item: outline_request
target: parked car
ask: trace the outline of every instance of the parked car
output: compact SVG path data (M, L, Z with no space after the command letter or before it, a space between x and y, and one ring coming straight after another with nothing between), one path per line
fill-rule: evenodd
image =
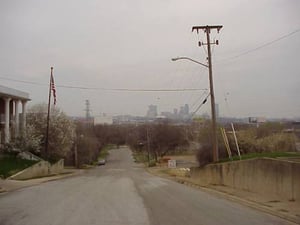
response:
M106 160L104 159L100 159L99 158L98 163L99 166L104 165L106 164Z

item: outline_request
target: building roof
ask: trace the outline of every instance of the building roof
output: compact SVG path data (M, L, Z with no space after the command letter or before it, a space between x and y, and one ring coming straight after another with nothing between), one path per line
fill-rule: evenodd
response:
M25 100L30 100L29 95L28 93L14 89L0 85L0 96L9 97L14 99Z

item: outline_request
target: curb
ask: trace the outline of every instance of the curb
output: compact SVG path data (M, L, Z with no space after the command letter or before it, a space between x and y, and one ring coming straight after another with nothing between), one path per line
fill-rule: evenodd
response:
M241 198L215 189L204 186L201 186L188 181L175 178L175 180L179 183L195 188L200 189L208 193L210 193L232 201L238 203L248 206L248 207L256 209L264 212L281 218L297 224L300 224L300 220L296 217L283 214L278 211L271 210L268 206L264 206L263 204L253 201Z
M44 183L68 178L82 174L85 171L83 171L79 170L81 171L76 171L66 174L60 174L53 176L48 176L37 178L30 179L26 180L19 180L19 182L25 181L24 182L22 185L15 187L10 188L0 187L0 194L11 192L25 188L35 186ZM31 181L35 181L37 182L29 183L29 182ZM26 182L27 180L28 184L26 184Z
M277 211L272 210L268 207L263 205L260 203L253 201L241 198L237 196L231 195L225 192L220 191L206 186L202 186L194 183L193 182L186 179L168 175L169 174L163 174L159 171L156 173L152 171L148 168L146 168L146 171L151 174L157 176L171 180L181 184L183 184L192 188L200 189L208 193L212 194L217 195L222 198L233 201L234 202L239 203L254 209L270 214L274 216L279 217L288 221L296 224L300 224L300 218L299 218L281 213Z

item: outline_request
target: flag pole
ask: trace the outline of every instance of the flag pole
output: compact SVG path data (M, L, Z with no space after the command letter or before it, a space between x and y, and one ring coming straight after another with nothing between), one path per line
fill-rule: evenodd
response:
M48 158L48 144L49 128L50 116L50 112L51 96L51 89L52 83L53 71L53 67L51 67L51 72L49 86L49 94L48 105L47 122L46 134L45 141L45 153Z

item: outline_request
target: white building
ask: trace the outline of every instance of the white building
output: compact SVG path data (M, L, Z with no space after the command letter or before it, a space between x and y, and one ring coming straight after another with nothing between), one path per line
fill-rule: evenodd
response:
M105 124L109 125L113 124L113 117L108 115L105 113L101 114L103 115L95 116L94 119L94 125L99 125L103 124L101 125Z
M29 94L24 92L3 86L0 85L0 144L7 143L13 138L19 136L21 131L25 131L26 123L26 104L29 100ZM19 109L22 108L22 111Z

